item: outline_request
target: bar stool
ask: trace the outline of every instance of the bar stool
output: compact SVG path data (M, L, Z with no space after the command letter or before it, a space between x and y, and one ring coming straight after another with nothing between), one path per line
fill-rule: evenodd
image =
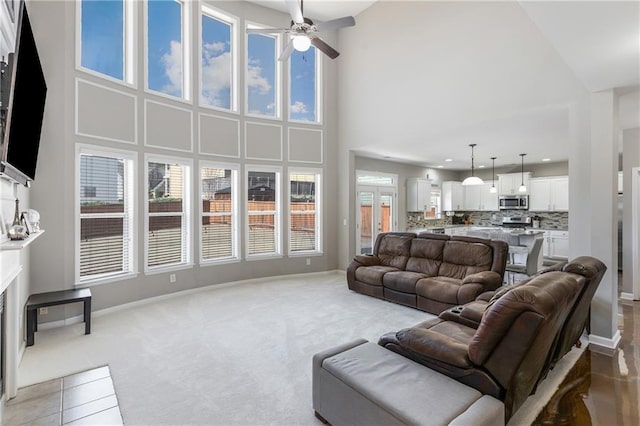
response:
M511 282L513 282L513 274L523 274L528 276L532 276L538 272L538 261L543 243L543 238L539 238L534 240L533 244L527 249L526 254L527 254L526 263L522 264L513 262L506 265L506 269L510 274ZM520 252L517 250L511 251L510 249L511 254Z

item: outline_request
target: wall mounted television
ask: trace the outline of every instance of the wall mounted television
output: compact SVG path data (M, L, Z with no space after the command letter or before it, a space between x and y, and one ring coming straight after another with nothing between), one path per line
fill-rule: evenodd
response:
M21 1L20 6L17 29L15 52L9 56L8 66L3 71L2 98L3 132L2 145L0 151L0 173L19 183L28 186L30 181L35 179L47 88L25 2Z

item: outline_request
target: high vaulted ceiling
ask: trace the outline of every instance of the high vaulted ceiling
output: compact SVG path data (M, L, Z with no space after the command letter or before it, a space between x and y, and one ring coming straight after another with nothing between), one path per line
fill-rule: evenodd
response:
M352 15L356 17L356 27L341 31L338 48L342 52L339 77L341 87L348 86L343 107L348 111L358 111L347 126L350 148L362 154L434 167L440 164L449 169L462 169L469 166L469 143L477 143L476 158L486 165L492 155L499 156L495 166L519 163L518 152L528 152L528 161L537 162L544 158L560 161L568 160L569 112L566 106L580 94L615 88L620 97L619 123L622 129L640 127L640 1L513 1L509 2L407 1L398 0L360 1L305 0L305 15L321 21ZM386 77L379 69L388 65L378 59L382 55L397 66L397 72L388 73L398 91L381 87L380 93L389 105L371 105L371 99L350 99L369 87L357 79L364 74L380 86ZM258 4L286 12L285 0L255 0ZM444 100L457 106L434 104L434 100ZM414 66L425 66L421 73L408 69ZM410 97L423 98L423 103L411 101ZM379 124L383 117L387 119L384 126ZM431 58L417 60L415 55Z

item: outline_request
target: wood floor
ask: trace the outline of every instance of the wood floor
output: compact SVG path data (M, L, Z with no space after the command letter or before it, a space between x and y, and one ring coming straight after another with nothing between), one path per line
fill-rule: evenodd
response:
M619 306L620 321L619 325L622 337L620 347L612 354L604 354L588 349L582 355L552 398L533 424L538 425L574 425L635 426L640 425L640 382L639 378L640 362L640 302L620 301Z

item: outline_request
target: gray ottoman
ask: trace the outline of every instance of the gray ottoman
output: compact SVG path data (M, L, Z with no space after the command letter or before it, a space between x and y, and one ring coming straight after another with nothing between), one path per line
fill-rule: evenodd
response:
M394 425L398 424L419 425L462 425L487 426L504 425L504 404L495 398L480 393L476 390L402 356L363 339L355 341L313 355L313 408L320 419L335 425Z

